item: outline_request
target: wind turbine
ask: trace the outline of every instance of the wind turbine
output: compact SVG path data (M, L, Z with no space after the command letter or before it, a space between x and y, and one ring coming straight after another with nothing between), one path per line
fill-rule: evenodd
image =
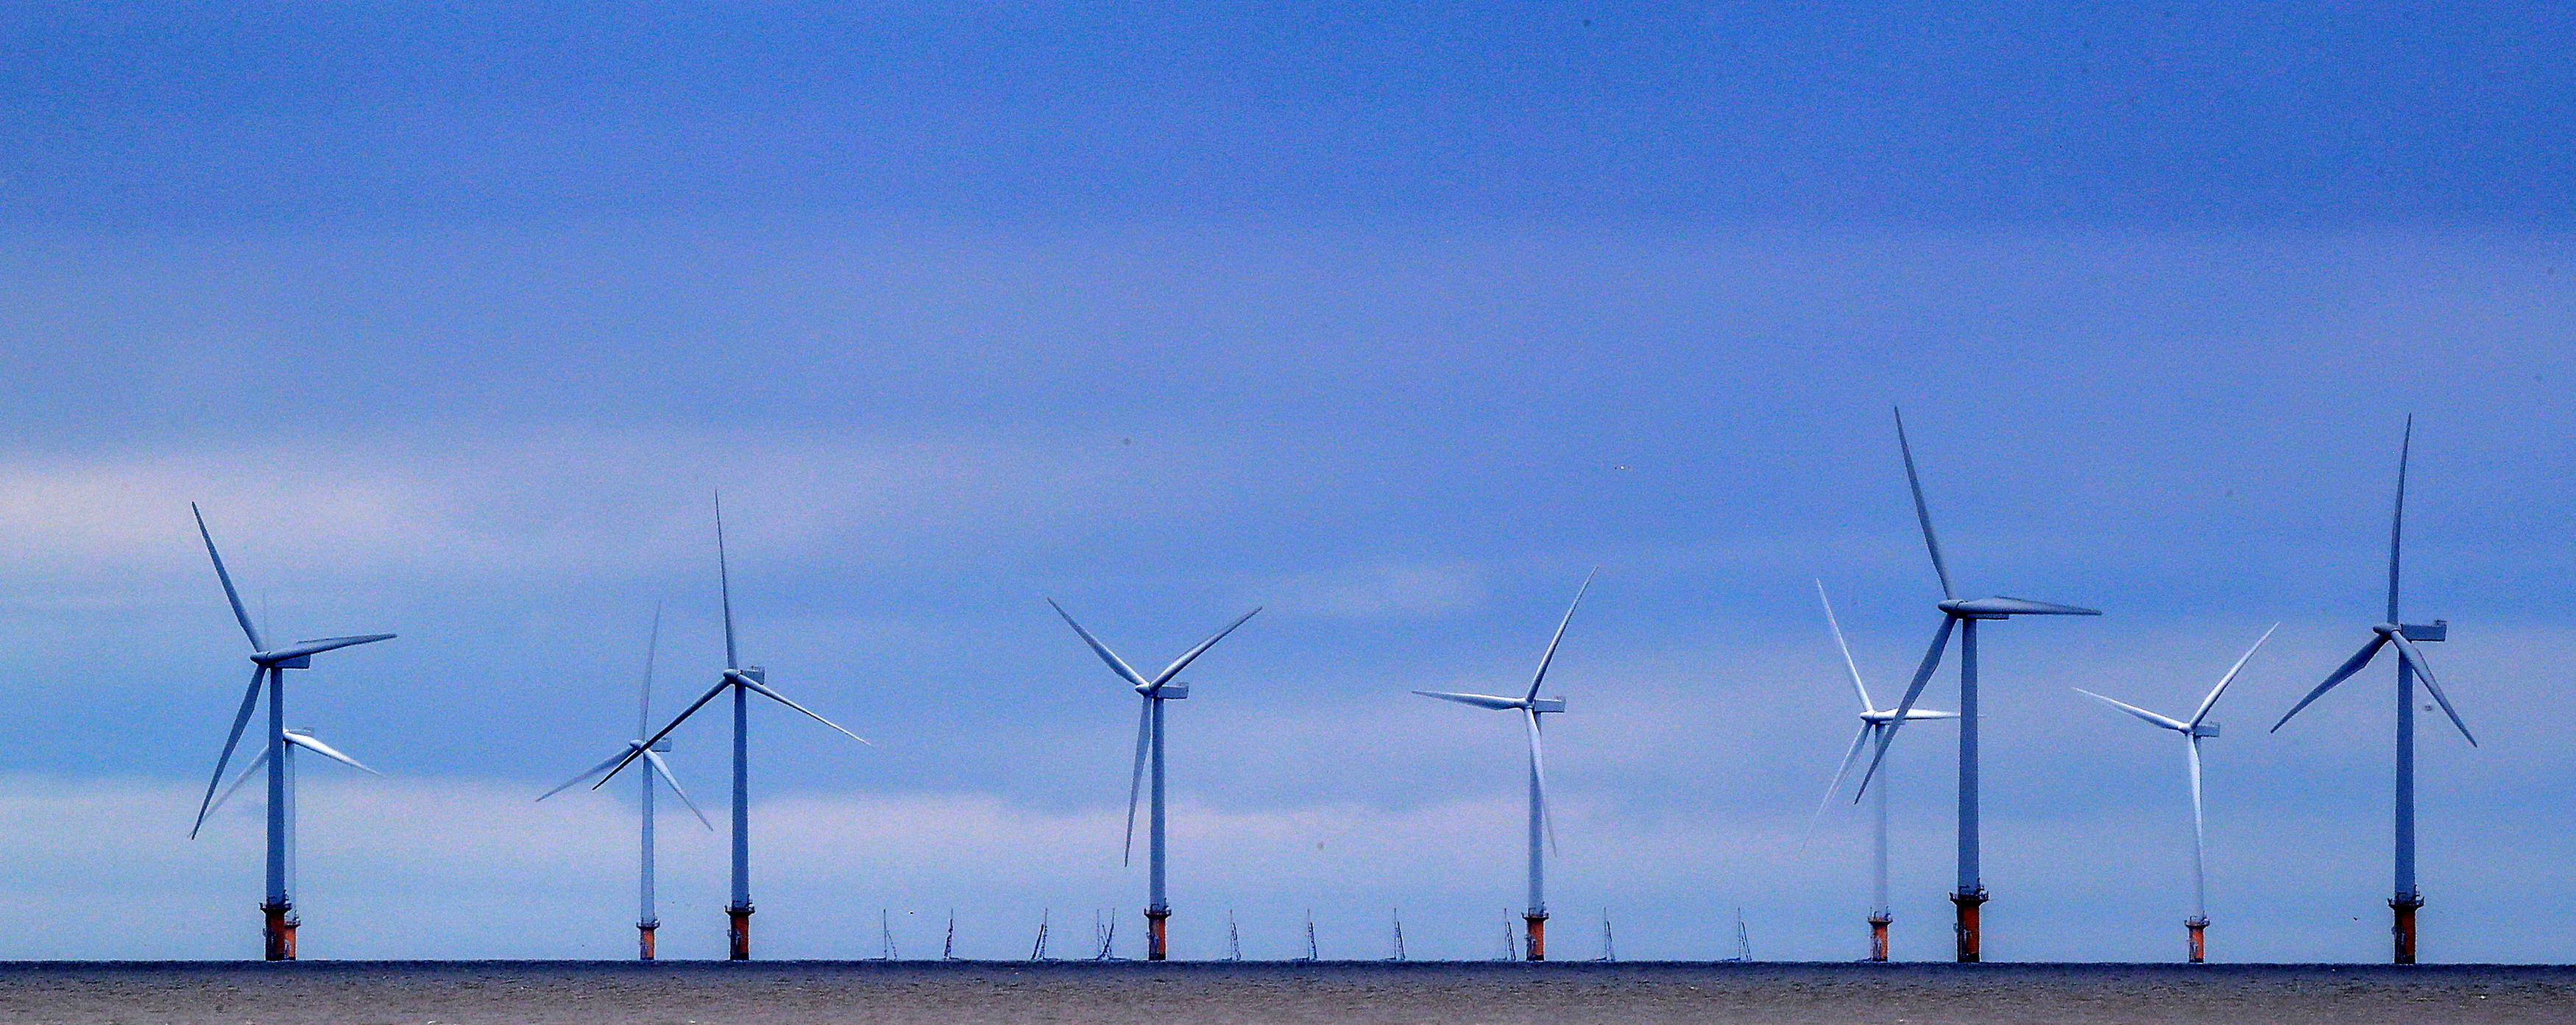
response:
M1902 701L1878 738L1871 765L1859 787L1865 793L1894 736L1908 718L1916 700L1937 669L1954 629L1960 636L1959 766L1956 886L1950 897L1956 908L1956 957L1961 963L1981 960L1980 906L1989 899L1980 876L1978 743L1979 713L1977 642L1978 622L2020 616L2100 615L2099 610L2006 597L1958 599L1939 548L1899 409L1894 415L1918 522L1945 598L1936 606L1944 617Z
M726 559L719 497L715 514L727 665L718 682L665 726L619 756L592 788L597 790L638 758L648 756L665 737L722 693L732 692L732 735L731 898L727 908L729 960L749 960L749 917L755 910L749 891L748 738L748 697L756 692L861 743L873 746L870 742L790 700L766 684L762 667L740 665L730 601L729 571Z
M2178 720L2128 704L2082 688L2071 688L2157 727L2177 732L2184 740L2189 792L2192 806L2194 833L2192 872L2193 886L2192 915L2185 921L2188 931L2188 958L2191 963L2205 962L2204 930L2209 924L2205 901L2205 819L2203 810L2201 741L2220 735L2219 723L2207 719L2219 697L2278 626L2276 622L2244 653L2204 698L2189 721Z
M1920 708L1904 709L1880 708L1867 691L1820 581L1816 584L1820 601L1859 701L1861 724L1817 810L1819 816L1834 797L1864 747L1877 740L1900 715L1910 720L1959 718L1957 713ZM1873 795L1873 900L1871 917L1871 961L1882 962L1889 960L1889 928L1892 922L1888 877L1888 782L1883 772Z
M2478 744L2440 688L2417 642L2446 641L2448 621L2439 619L2428 625L2403 624L2399 614L2401 541L2407 465L2411 447L2411 414L2405 425L2390 535L2386 619L2372 627L2373 637L2279 720L2273 731L2332 688L2364 669L2383 647L2394 645L2399 655L2396 668L2395 879L2395 893L2388 903L2393 910L2394 964L2414 964L2416 959L2416 910L2424 904L2416 884L2414 792L2414 683L2419 675L2427 691L2473 747Z
M302 746L353 765L358 764L306 735L300 741L284 725L284 671L310 668L312 655L393 638L391 633L347 636L300 641L273 650L264 641L246 611L196 504L190 507L231 608L251 645L254 671L212 775L190 838L200 831L217 798L216 789L265 688L268 695L269 724L260 763L268 767L266 897L262 904L264 957L268 960L296 959L296 932L301 920L293 914L291 869L292 811L290 746Z
M1174 681L1178 674L1207 650L1262 609L1255 607L1176 659L1149 679L1127 664L1050 598L1048 602L1113 672L1129 683L1140 697L1140 712L1121 865L1129 864L1132 854L1133 828L1140 787L1149 760L1151 765L1149 828L1149 905L1145 911L1149 926L1147 960L1159 961L1167 958L1167 920L1171 913L1166 897L1166 798L1164 701L1188 698L1188 683Z
M655 907L656 866L655 813L656 777L666 784L710 832L714 826L693 802L671 772L661 754L671 749L667 738L656 745L646 746L643 737L649 727L650 692L662 610L657 602L639 692L638 725L637 736L609 758L536 798L539 802L615 767L630 754L640 751L650 770L640 774L640 846L638 942L639 960L656 960L656 933L659 923Z
M1548 848L1556 843L1546 795L1540 715L1565 712L1563 697L1538 698L1537 694L1572 617L1597 572L1597 568L1586 577L1552 637L1524 695L1514 697L1416 690L1413 694L1494 710L1515 710L1521 713L1528 745L1527 907L1522 916L1526 922L1525 960L1545 961L1544 927L1547 915L1544 893L1543 835Z

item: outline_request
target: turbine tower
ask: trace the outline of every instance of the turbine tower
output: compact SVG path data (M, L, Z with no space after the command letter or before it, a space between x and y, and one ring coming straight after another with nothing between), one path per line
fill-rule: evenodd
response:
M597 790L638 758L650 755L666 736L719 695L732 692L732 788L730 901L727 907L729 960L750 959L749 920L755 909L750 896L748 785L748 697L755 693L783 705L861 743L873 746L870 742L790 700L766 684L762 667L740 665L730 601L729 571L726 559L719 497L715 516L727 665L717 683L663 727L622 754L592 788Z
M1956 885L1950 897L1956 908L1956 957L1959 962L1981 961L1980 906L1990 898L1980 876L1979 765L1978 623L2018 616L2100 615L2099 610L2006 597L1958 599L1937 541L1899 409L1894 416L1917 518L1944 597L1937 607L1944 617L1902 701L1878 738L1872 762L1859 787L1865 793L1894 736L1908 718L1916 700L1935 673L1954 629L1960 637L1959 769Z
M2414 684L2417 678L2473 748L2478 744L2440 688L2417 642L2446 641L2448 621L2439 619L2428 625L2402 623L2399 613L2402 526L2407 465L2411 447L2411 415L2403 439L2390 536L2386 617L2372 628L2373 636L2351 657L2277 721L2273 731L2332 688L2366 668L2383 647L2394 646L2399 656L2396 667L2396 747L2394 847L2395 895L2388 901L2393 912L2394 964L2413 964L2416 960L2416 910L2424 904L2415 879L2414 750Z
M1121 866L1131 863L1134 822L1141 784L1149 761L1151 768L1149 824L1149 887L1147 960L1158 961L1167 959L1167 920L1171 913L1166 897L1166 858L1167 842L1164 701L1188 698L1188 683L1174 681L1178 674L1207 650L1262 609L1255 607L1176 659L1149 679L1127 664L1050 598L1048 602L1112 671L1131 685L1140 698L1140 711Z
M267 766L266 896L262 904L264 957L269 961L296 959L296 931L301 921L293 912L291 866L293 820L290 746L305 747L352 764L358 764L306 735L300 740L284 726L284 671L310 668L312 655L393 638L392 633L346 636L301 641L273 649L264 641L246 611L197 506L191 502L191 510L229 604L250 645L254 671L210 780L190 838L200 831L217 798L216 789L264 690L268 693L269 722L262 754L256 763Z
M1548 917L1544 894L1544 837L1546 849L1555 847L1555 834L1546 794L1540 715L1565 712L1565 700L1561 697L1539 698L1537 694L1572 617L1597 572L1597 568L1586 577L1552 637L1525 693L1520 698L1450 692L1412 691L1418 695L1494 710L1515 710L1521 713L1528 745L1527 907L1523 915L1526 925L1524 956L1529 961L1545 961L1545 923Z
M1833 798L1864 747L1875 741L1901 713L1895 708L1880 709L1868 693L1820 581L1816 584L1821 605L1859 701L1861 724L1816 812L1819 817ZM1884 770L1873 793L1873 874L1870 958L1875 963L1889 960L1889 930L1892 920L1888 878L1888 792L1891 785ZM1904 709L1903 716L1909 720L1956 719L1957 713L1920 708Z
M539 802L615 767L629 754L640 751L650 770L640 774L640 844L638 942L639 961L656 960L656 933L659 923L655 906L656 865L655 814L656 778L665 783L708 830L714 830L711 822L687 795L661 756L671 749L667 739L648 747L643 739L648 729L651 686L661 610L657 602L639 691L638 732L616 754L538 797Z
M2193 817L2192 914L2185 922L2188 932L2188 961L2195 964L2205 962L2204 929L2210 924L2205 903L2205 819L2203 807L2201 741L2220 735L2219 724L2207 718L2220 696L2278 626L2276 622L2243 654L2204 698L2189 721L2178 720L2134 706L2082 688L2071 688L2157 727L2177 732L2184 741L2188 785Z

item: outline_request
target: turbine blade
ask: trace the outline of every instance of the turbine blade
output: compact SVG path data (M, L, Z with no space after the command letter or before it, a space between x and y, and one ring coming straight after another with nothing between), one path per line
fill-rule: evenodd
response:
M1945 599L1955 598L1950 576L1936 538L1902 418L1901 408L1895 408L1895 419L1905 466L1919 523Z
M712 822L689 796L658 753L647 750L644 756L651 770L663 780L683 803L709 831L713 831Z
M1873 724L1864 721L1853 740L1809 823L1810 831L1831 803L1841 784L1847 777L1848 771L1857 759L1873 731Z
M254 673L237 712L236 718L214 769L198 816L190 834L192 839L197 835L214 801L216 788L221 784L224 771L253 713L263 684L268 673L277 671L262 665L254 666Z
M1887 725L1880 730L1872 759L1855 791L1855 804L1861 799L1883 760L1899 727L1910 718L1914 703L1939 667L1944 651L1958 621L1946 614L1906 693Z
M631 748L608 758L537 797L536 801L542 801L562 791L581 783L622 763L631 752Z
M2189 724L2108 697L2082 688L2069 688L2158 727L2189 733Z
M715 522L719 552L720 590L726 650L726 663L729 670L739 668L733 615L730 604L729 575L721 513L721 497L719 491L714 498Z
M2474 748L2478 743L2438 685L2426 659L2413 642L2400 634L2390 635L2402 657L2422 680L2427 690L2454 724Z
M1573 616L1598 571L1596 566L1586 577L1556 630L1538 666L1524 700L1534 700Z
M2098 616L2102 612L2091 608L2030 600L2005 596L1996 596L1952 602L1947 606L1962 614L1990 613L2008 616L2053 615Z
M346 636L299 641L282 649L261 652L260 657L273 662L392 639L398 635L391 633Z
M1231 623L1175 660L1154 677L1150 686L1157 687L1171 680L1193 661L1220 640L1261 611L1262 607L1256 607Z
M1136 687L1150 690L1154 686L1135 670L1128 665L1067 613L1052 599L1048 597L1047 602L1082 638L1115 673Z
M2280 624L2276 622L2245 652L2207 695L2193 714L2189 724L2196 726L2203 722L2221 695L2253 656L2264 644Z
M290 732L285 735L287 743L305 748L330 759L372 774L382 776L381 772L363 764L351 757L310 736L303 734Z
M1524 709L1534 779L1538 788L1540 818L1548 839L1551 853L1560 853L1553 822L1552 809L1547 787L1541 730L1537 711Z
M2399 623L2399 583L2403 512L2408 461L2411 453L2411 439L2412 417L2409 413L2401 443L2401 457L2392 515L2388 577L2387 623Z
M243 604L207 528L198 505L192 501L191 509L213 564L230 605L253 650L257 651L264 650L265 646Z
M224 789L221 795L214 798L207 810L208 814L220 809L226 802L252 780L260 768L266 765L269 760L268 752L263 748L261 754L249 763L235 779L232 784Z
M1131 864L1134 823L1150 738L1152 696L1141 696L1134 761L1131 771L1131 782L1122 852L1122 867Z
M727 688L735 685L735 676L728 675L662 728L625 753L600 779L592 784L591 789L597 789L613 778L642 753L666 736L698 710Z
M1874 711L1875 707L1858 670L1820 580L1816 580L1816 588L1832 634L1844 661L1864 712Z
M1527 701L1496 696L1449 692L1439 692L1415 690L1413 694L1489 709L1497 710L1524 707Z
M658 646L659 623L662 617L663 603L657 599L648 640L647 654L639 687L639 701L638 736L650 728L649 717L651 689Z
M2376 634L2353 656L2344 663L2322 683L2315 688L2281 717L2271 729L2274 733L2292 717L2326 692L2364 668L2387 641L2387 635Z
M873 743L787 698L764 683L738 674L733 674L746 687L755 693L765 696L865 745L873 747Z

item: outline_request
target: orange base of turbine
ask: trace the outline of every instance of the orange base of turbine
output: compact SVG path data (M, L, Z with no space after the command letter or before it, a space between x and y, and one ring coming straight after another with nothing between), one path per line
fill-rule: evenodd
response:
M1525 913L1526 931L1526 941L1525 960L1536 962L1545 960L1545 923L1548 916L1543 913Z
M1168 909L1146 911L1145 916L1148 920L1148 938L1147 960L1152 961L1162 961L1167 959L1167 920L1171 913Z
M2416 911L2424 904L2418 895L2404 898L2394 898L2388 902L2394 913L2394 920L2392 929L2394 945L2394 964L2411 965L2416 963Z
M297 943L296 932L300 922L291 912L291 904L264 904L260 907L264 914L263 941L265 959L271 961L289 961L297 959Z
M750 948L749 921L754 909L748 906L727 908L729 923L728 932L729 950L728 959L738 961L750 959Z
M1981 961L1981 923L1980 906L1990 898L1982 888L1973 894L1954 893L1950 897L1956 907L1956 960L1961 963L1973 963Z

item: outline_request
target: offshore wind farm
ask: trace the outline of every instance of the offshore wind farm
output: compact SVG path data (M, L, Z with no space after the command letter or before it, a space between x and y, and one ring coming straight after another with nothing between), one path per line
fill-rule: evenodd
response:
M1810 838L1848 789L1854 802L1869 801L1869 927L1864 964L1893 961L1889 756L1901 726L1918 721L1949 721L1958 729L1955 828L1954 961L1983 960L1980 723L1978 630L1981 623L2019 616L2099 616L2098 610L2011 597L1959 598L1936 529L1910 436L1898 411L1893 432L1912 518L1942 594L1939 625L1902 696L1891 706L1874 697L1822 581L1813 584L1843 677L1858 700L1860 722L1808 823ZM654 605L637 685L635 734L600 762L534 797L541 802L587 782L596 791L633 766L637 804L636 961L659 960L657 796L665 787L711 832L714 824L682 787L669 759L672 733L721 696L732 698L729 900L725 904L725 959L751 960L749 709L755 694L856 741L858 736L777 692L761 667L742 665L721 500L711 519L723 661L715 684L657 729L651 713L653 675L662 647L664 604ZM393 638L388 632L273 644L258 631L200 509L191 506L192 523L256 665L191 829L191 836L265 770L269 881L261 952L269 962L300 959L296 907L297 752L306 752L374 775L378 772L303 730L284 727L284 672L310 668L312 656ZM1151 674L1138 671L1052 597L1047 606L1138 699L1118 865L1135 868L1139 810L1143 811L1144 922L1122 947L1118 905L1095 911L1088 961L1171 961L1169 861L1172 845L1168 702L1192 696L1182 674L1263 610L1238 615ZM1565 697L1546 691L1568 633L1601 572L1586 573L1546 640L1528 684L1502 694L1416 688L1411 695L1512 715L1523 743L1521 839L1524 893L1519 937L1505 937L1507 959L1549 962L1547 865L1565 853L1549 780L1545 717L1568 711ZM2414 644L2447 639L2447 621L2403 627L2397 617L2407 478L2415 429L2410 417L2403 427L2388 547L2386 617L2368 644L2282 712L2274 731L2394 645L2398 660L2397 892L2393 963L2416 964L2415 815L2411 711L2417 679L2472 745L2476 744ZM2204 743L2220 734L2212 713L2280 625L2256 639L2199 700L2188 718L2173 717L2079 686L2074 692L2181 738L2191 830L2187 964L2206 962L2210 901ZM227 766L263 696L272 722L261 753L224 789ZM1959 647L1955 713L1922 704L1956 636ZM1314 911L1302 914L1302 954L1293 943L1285 960L1312 963L1326 959ZM1200 835L1202 859L1219 862L1238 856L1227 826ZM1710 961L1752 961L1750 934L1740 906L1735 913L1732 957L1710 951ZM877 961L900 959L890 907L877 913ZM1029 961L1048 962L1051 907L1041 911ZM1238 913L1228 909L1224 962L1243 959ZM951 909L939 945L942 960L958 960L958 917ZM1616 961L1612 927L1605 912L1594 961ZM1390 962L1410 962L1399 911L1393 921ZM779 857L795 866L808 852L791 845ZM1331 872L1349 871L1348 856L1326 856ZM1407 851L1388 849L1376 856L1412 864ZM1069 864L1044 859L1033 868L1061 873ZM2078 775L2099 765L2098 755L2076 762ZM1725 937L1713 929L1698 942L1713 948Z
M319 0L288 5L32 4L0 9L10 103L0 105L0 599L0 862L0 1018L46 1021L696 1020L2576 1020L2576 763L2557 713L2576 662L2576 78L2576 14L2527 6L1389 5L388 5Z

